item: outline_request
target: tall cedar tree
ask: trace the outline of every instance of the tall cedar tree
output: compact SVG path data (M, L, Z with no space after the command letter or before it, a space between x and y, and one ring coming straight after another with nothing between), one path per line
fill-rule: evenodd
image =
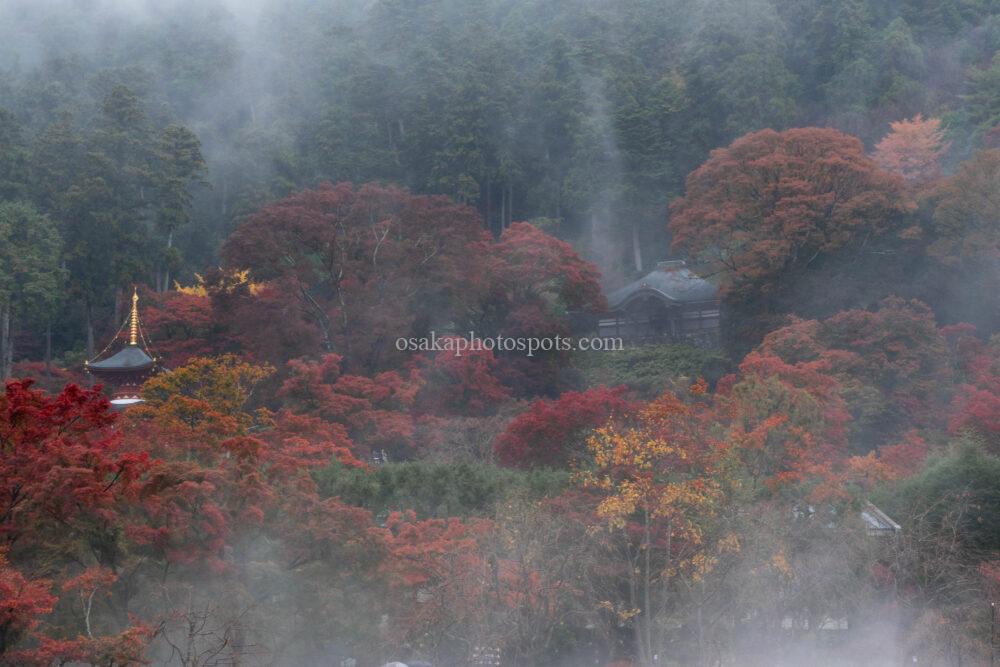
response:
M12 373L13 351L13 339L18 318L27 320L32 314L45 320L45 315L51 313L58 300L58 291L61 286L62 273L58 266L61 243L56 226L48 217L41 215L28 203L0 201L0 382L8 379Z

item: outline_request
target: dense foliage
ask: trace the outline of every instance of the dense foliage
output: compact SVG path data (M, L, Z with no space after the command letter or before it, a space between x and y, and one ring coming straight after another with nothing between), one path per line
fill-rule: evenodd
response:
M663 220L669 201L684 192L684 179L716 149L751 131L809 126L833 127L861 138L870 149L897 126L874 159L885 165L917 160L899 170L904 176L949 167L989 139L997 121L996 7L981 2L895 3L762 0L716 3L662 2L560 3L436 0L430 3L386 2L317 7L312 2L259 2L241 10L223 0L171 3L153 10L142 3L99 2L85 7L61 0L14 0L0 11L0 197L29 200L62 229L73 298L55 303L54 351L74 350L89 327L117 329L115 292L137 280L165 289L212 264L222 239L260 204L324 181L391 181L422 194L443 194L473 207L496 234L516 220L548 219L618 280L659 258L667 241ZM37 336L24 336L25 353L41 357ZM45 318L18 326L45 332Z

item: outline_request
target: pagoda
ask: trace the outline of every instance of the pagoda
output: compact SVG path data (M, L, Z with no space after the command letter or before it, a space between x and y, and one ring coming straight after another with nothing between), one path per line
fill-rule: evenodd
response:
M85 362L85 370L91 375L102 381L105 385L113 389L113 397L110 403L119 410L143 402L140 396L141 388L144 382L160 370L158 359L150 354L149 347L140 327L138 312L138 294L134 289L131 310L128 319L119 331L127 324L129 328L128 344L109 357L101 358L118 338L117 334L108 347L93 359Z

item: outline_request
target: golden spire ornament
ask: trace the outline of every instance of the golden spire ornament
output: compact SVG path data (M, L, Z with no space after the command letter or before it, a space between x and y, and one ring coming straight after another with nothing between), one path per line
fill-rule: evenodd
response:
M138 301L137 288L134 287L130 317L130 337L129 341L131 346L136 346L138 342Z

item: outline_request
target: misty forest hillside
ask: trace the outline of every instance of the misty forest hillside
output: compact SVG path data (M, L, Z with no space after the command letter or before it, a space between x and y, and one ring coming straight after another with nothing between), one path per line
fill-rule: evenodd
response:
M437 665L989 665L1000 652L1000 146L1000 2L981 0L0 0L0 414L0 665ZM454 352L466 339L595 342L598 330L624 336L620 349L484 347ZM650 284L699 285L698 298L655 293Z

